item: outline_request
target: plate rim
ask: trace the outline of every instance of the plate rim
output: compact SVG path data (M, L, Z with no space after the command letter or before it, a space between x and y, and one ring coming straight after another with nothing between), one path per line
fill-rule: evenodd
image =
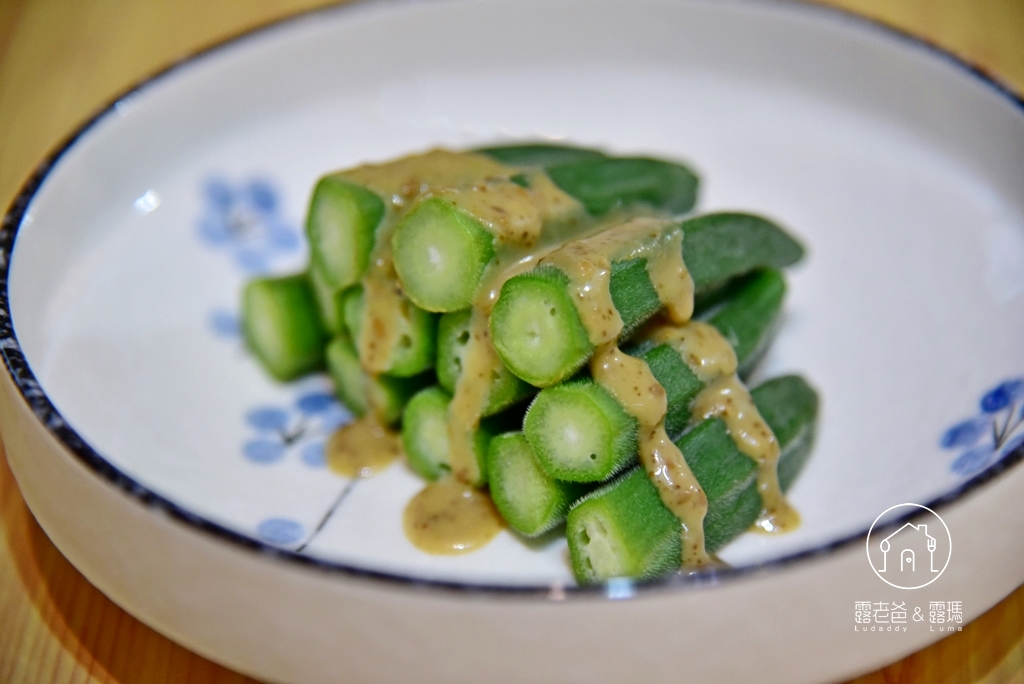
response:
M149 86L227 50L318 15L339 14L372 5L409 6L420 3L415 0L342 0L338 3L309 9L238 31L176 59L119 91L67 134L39 162L19 188L0 223L0 352L5 368L23 400L52 437L94 475L148 509L166 515L198 533L280 562L315 569L332 575L378 582L385 586L411 587L464 595L502 596L515 595L561 601L581 597L636 598L654 591L692 589L719 584L768 571L776 571L834 553L862 541L868 528L826 543L767 561L736 567L717 568L647 580L616 578L601 584L578 586L557 581L544 585L508 585L423 578L366 568L299 553L263 542L198 514L145 486L103 457L64 419L34 375L15 335L8 290L11 260L17 236L28 209L55 166L93 128L114 114L130 99L143 94ZM781 6L785 11L817 13L832 21L906 45L950 65L991 89L1024 115L1024 94L1018 94L984 68L926 38L871 17L811 0L732 0L731 5ZM1024 460L1024 443L983 471L922 505L935 511L948 508ZM885 528L896 527L918 516L912 512L888 523Z

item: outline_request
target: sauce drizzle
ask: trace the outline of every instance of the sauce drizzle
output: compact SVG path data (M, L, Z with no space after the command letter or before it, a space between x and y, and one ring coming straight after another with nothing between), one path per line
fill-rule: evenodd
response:
M749 392L736 375L732 374L710 383L695 399L692 408L692 416L695 421L718 416L723 420L738 449L752 459L758 467L757 486L762 499L762 512L752 529L767 533L776 533L791 530L800 524L799 514L787 501L779 484L777 468L780 451L777 439L754 405Z
M487 544L504 526L488 495L474 487L482 479L473 441L488 400L492 378L502 366L489 336L489 314L506 279L544 263L559 268L567 275L577 311L595 349L588 367L595 381L604 386L638 422L639 459L665 505L681 522L681 566L700 567L714 562L705 551L703 524L708 500L681 452L666 433L667 394L643 360L623 353L617 345L624 324L610 294L612 261L642 258L663 310L658 322L645 327L646 340L671 344L706 386L691 405L692 421L721 417L738 449L756 462L763 511L754 528L768 533L787 530L799 523L799 516L782 495L777 476L779 444L736 375L737 361L732 347L713 326L692 320L695 287L683 259L683 231L677 224L661 218L620 216L601 223L587 220L579 202L559 189L545 173L510 168L482 154L435 150L384 164L366 165L336 175L386 197L387 212L376 233L369 268L362 281L366 311L358 344L360 362L369 375L384 373L390 352L401 337L410 304L399 286L390 250L394 225L421 198L440 197L477 219L495 238L496 253L472 308L469 339L448 415L451 476L429 484L410 501L402 517L406 535L415 546L431 554L463 554ZM342 428L327 441L327 461L332 470L347 477L367 477L387 467L402 452L399 437L372 417L379 412L372 406L370 414Z
M471 485L450 476L429 484L410 501L403 514L403 524L406 536L418 548L434 555L457 555L473 551L485 545L494 538L503 527L503 522L489 496Z
M703 322L691 321L682 325L662 325L653 327L644 338L656 344L667 343L675 349L691 369L706 385L694 400L691 407L691 420L695 422L714 417L721 418L738 449L753 460L758 468L758 490L761 495L763 510L753 527L756 531L771 533L788 531L799 525L799 513L787 502L779 484L777 470L780 449L775 435L759 413L748 390L736 374L738 364L735 352L730 344L715 327Z
M344 426L330 436L325 447L326 460L330 470L344 477L350 478L359 477L365 478L370 477L384 470L403 453L399 438L395 432L380 424L372 414L367 414Z
M666 393L643 360L626 354L618 348L617 341L624 324L610 297L610 277L613 260L645 258L649 275L661 302L673 320L688 320L693 311L693 285L682 258L682 230L667 221L648 218L635 218L592 237L571 241L542 260L561 269L569 277L576 307L590 339L596 350L590 362L590 370L594 380L604 386L638 422L640 462L656 487L663 503L681 522L681 565L688 567L706 566L712 562L705 549L703 523L707 510L707 498L679 449L668 437L664 424L667 407Z

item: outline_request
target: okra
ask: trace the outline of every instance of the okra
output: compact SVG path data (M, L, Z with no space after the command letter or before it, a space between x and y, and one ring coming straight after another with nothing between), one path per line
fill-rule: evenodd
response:
M494 236L477 220L441 198L429 198L418 203L396 226L392 241L395 267L406 294L422 308L432 311L454 311L469 307L472 303L485 271L495 255Z
M606 479L637 459L637 422L604 387L588 379L566 382L544 390L539 393L527 412L523 427L524 433L541 467L550 477L561 480L579 482L598 482Z
M452 398L444 389L434 386L422 390L409 400L402 418L401 436L404 449L411 467L425 479L434 480L450 472L448 425L448 411ZM482 486L488 482L487 453L490 442L494 435L507 431L521 421L521 413L512 412L482 420L474 436L474 450L480 474L474 486Z
M320 273L327 285L337 290L356 284L366 270L375 239L375 232L385 213L385 205L381 198L368 189L328 175L319 180L313 192L307 217L306 229L311 251L311 263Z
M538 143L533 143L479 148L474 151L487 155L504 164L514 167L547 167L581 161L604 158L605 154L601 151L579 147Z
M719 330L736 352L740 377L745 378L752 372L769 346L780 318L781 306L786 290L785 280L779 270L767 269L737 279L725 288L725 298L719 305L699 315L697 319L706 321Z
M308 268L308 278L315 294L321 321L325 330L332 335L343 332L345 328L343 309L345 290L336 288L327 283L317 268Z
M680 560L680 522L661 502L658 491L642 468L636 468L578 502L568 513L567 535L574 574L581 584L603 581L616 576L648 578L678 569ZM752 526L761 512L762 504L757 487L757 466L752 459L739 451L720 418L704 420L676 441L708 499L708 509L704 521L705 545L708 552L714 552ZM783 492L789 488L806 461L813 443L818 409L817 393L799 376L785 376L768 381L752 391L752 397L761 415L774 432L781 449L778 471Z
M503 363L517 376L538 387L550 386L573 375L592 355L594 348L573 301L568 276L554 266L543 265L506 280L490 317L490 330L494 346ZM778 226L762 218L743 214L713 214L682 222L685 262L692 275L697 293L758 268L781 268L795 263L802 254L802 248ZM612 260L609 287L612 301L623 322L622 337L627 337L640 325L660 309L661 305L646 268L646 258ZM691 251L691 235L696 245Z
M640 157L585 158L548 167L547 172L556 185L582 203L590 215L601 216L613 210L645 207L654 211L677 215L689 212L696 203L699 180L693 172L683 165L662 160Z
M270 374L279 380L290 380L321 368L324 361L324 345L328 337L321 322L316 296L306 273L276 278L263 278L250 281L243 290L242 303L243 334L247 344Z
M803 257L804 250L801 245L773 222L758 215L734 212L722 212L699 216L684 222L684 253L688 270L698 293L706 293L738 274L765 267L782 268L795 264Z
M443 314L438 322L436 372L439 385L450 393L454 393L456 384L461 373L470 333L469 329L471 309ZM532 386L517 377L502 365L496 372L491 382L487 404L482 414L485 417L495 414L532 396L537 391Z
M412 469L427 480L433 481L449 473L449 445L447 412L451 397L444 389L434 386L421 390L408 403L403 414L401 434L404 452Z
M437 330L438 316L423 310L403 298L396 321L400 329L395 338L392 348L386 351L384 370L386 374L396 377L408 377L419 374L433 368L437 353ZM364 290L360 284L350 288L345 292L342 306L344 322L353 341L359 341L367 315Z
M634 463L637 450L636 421L612 396L606 389L588 378L581 378L541 390L527 412L523 430L539 463L548 475L561 480L585 482L602 481ZM781 310L785 289L784 281L779 271L767 270L739 279L731 294L709 317L707 322L717 328L734 349L740 367L747 366L748 357L766 344ZM667 412L664 425L669 436L678 436L690 425L690 405L705 384L686 363L676 348L667 343L656 345L642 340L628 351L646 362L653 375L666 392Z
M716 328L732 347L736 355L740 377L745 378L751 373L770 343L781 314L786 287L782 273L773 269L766 269L737 279L729 288L728 296L719 306L701 316L703 320ZM675 438L688 426L690 418L689 405L705 385L683 361L677 351L666 343L644 351L640 356L647 362L655 377L666 390L668 409L665 421L667 433ZM640 342L639 348L647 346Z
M430 311L447 312L466 308L473 303L488 267L496 257L496 238L480 221L441 196L422 200L396 225L392 239L395 268L406 294L419 306ZM597 156L558 164L547 168L548 175L557 186L580 201L589 214L598 217L616 209L648 208L655 211L674 214L689 211L695 202L697 179L688 169L677 164L645 158L612 158ZM589 225L587 221L562 219L550 226L551 230L566 232L569 237ZM517 181L520 185L529 183L524 175Z
M393 377L388 375L370 376L362 370L354 344L344 335L337 335L327 346L325 352L328 369L334 383L336 394L341 402L357 417L375 411L379 420L386 425L394 425L401 419L403 410L409 399L433 379L430 372L410 377Z
M563 521L572 503L589 490L589 486L555 480L546 474L537 462L531 448L522 433L512 432L494 437L491 441L488 452L489 485L491 497L502 516L512 529L525 536L532 537L542 534Z

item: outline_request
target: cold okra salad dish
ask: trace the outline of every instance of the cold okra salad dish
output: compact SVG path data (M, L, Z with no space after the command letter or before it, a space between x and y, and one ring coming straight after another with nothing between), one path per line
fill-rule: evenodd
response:
M282 382L327 370L339 399L357 418L329 438L325 455L332 470L347 477L368 477L401 456L426 482L405 508L402 524L409 542L427 554L462 554L484 546L506 527L525 539L565 533L573 575L579 584L689 572L720 564L715 552L744 532L782 534L800 523L785 496L811 453L819 400L810 383L795 375L772 378L748 389L745 383L766 351L782 312L786 286L782 270L803 257L801 244L768 218L745 212L696 213L699 179L687 166L667 159L610 155L595 149L527 143L462 151L437 150L327 174L313 188L306 223L311 260L303 273L251 280L243 292L243 329L247 346L269 374Z

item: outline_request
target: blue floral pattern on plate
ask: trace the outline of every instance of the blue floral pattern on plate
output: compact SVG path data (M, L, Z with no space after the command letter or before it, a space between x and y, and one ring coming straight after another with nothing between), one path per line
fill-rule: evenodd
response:
M248 277L266 274L295 257L302 246L302 235L283 215L279 191L268 180L256 178L235 185L221 177L211 176L202 186L202 210L198 222L198 235L205 244L230 254L235 264ZM244 413L243 420L251 434L241 445L241 454L245 460L257 466L268 466L282 462L293 453L305 467L326 468L325 445L330 434L353 418L328 389L298 383L291 404L264 404L251 407ZM357 479L348 481L312 529L292 518L276 515L265 518L256 525L256 537L267 543L301 552L324 527L356 483ZM237 342L242 336L241 318L236 309L218 306L207 315L207 328L214 337Z
M270 271L279 259L294 255L303 246L299 232L282 214L282 204L278 190L267 179L255 178L235 185L221 177L211 177L202 185L203 207L198 223L198 232L201 239L210 246L228 251L238 267L248 274L260 274Z
M319 390L301 392L291 406L263 405L252 408L245 413L245 422L257 434L242 444L242 454L245 459L255 464L266 465L275 463L283 459L288 453L295 452L304 464L311 467L325 467L324 447L326 439L333 431L351 420L351 415L337 400L333 394Z
M1024 447L1024 395L1024 377L1005 381L984 394L979 403L980 414L949 427L940 439L940 446L945 449L961 451L949 467L953 473L963 476L974 475L1005 456Z

